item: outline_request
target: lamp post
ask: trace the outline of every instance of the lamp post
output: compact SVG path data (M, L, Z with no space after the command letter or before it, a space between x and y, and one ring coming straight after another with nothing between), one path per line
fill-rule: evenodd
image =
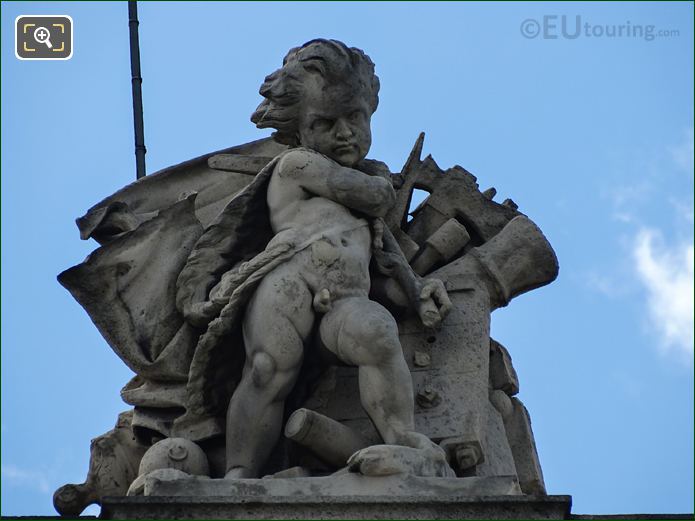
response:
M137 13L137 0L128 0L130 44L131 76L134 124L136 167L136 179L140 179L146 175L145 161L146 148L144 144L144 129L142 95L142 80L140 66L139 42L138 29L139 23Z

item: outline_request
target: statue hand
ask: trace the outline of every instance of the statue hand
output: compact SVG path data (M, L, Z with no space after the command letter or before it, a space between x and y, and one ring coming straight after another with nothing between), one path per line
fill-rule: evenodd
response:
M432 278L422 280L422 287L420 291L418 306L417 307L419 316L424 326L430 328L434 328L439 327L448 314L451 309L452 305L442 281L438 279Z

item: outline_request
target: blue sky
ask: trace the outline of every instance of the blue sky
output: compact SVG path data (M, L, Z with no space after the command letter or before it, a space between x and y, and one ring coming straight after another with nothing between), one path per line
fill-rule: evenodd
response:
M558 253L560 278L550 286L521 297L493 315L492 334L510 350L521 381L520 397L529 409L549 493L573 495L574 513L693 512L693 4L685 2L597 3L271 3L139 3L148 173L210 151L267 136L249 122L263 77L278 67L287 49L316 37L337 38L370 54L382 83L380 108L374 116L372 157L385 161L398 172L420 131L426 131L425 149L443 168L460 164L477 176L482 188L497 187L499 201L510 196L543 230ZM54 278L61 271L80 262L97 244L80 241L73 218L135 177L126 3L2 2L1 20L2 58L2 515L52 514L51 492L63 483L83 481L87 470L90 439L110 429L125 406L118 393L132 375L106 344L84 312ZM69 14L74 20L74 56L66 62L28 62L14 58L14 20L19 14ZM572 29L577 16L589 32L570 40L549 26L548 38L523 36L520 28L526 20L561 24L563 14ZM600 33L627 22L665 32L651 40L638 36L608 37Z

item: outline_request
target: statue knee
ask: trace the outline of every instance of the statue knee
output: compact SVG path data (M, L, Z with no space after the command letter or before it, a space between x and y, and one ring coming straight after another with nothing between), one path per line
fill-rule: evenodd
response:
M392 359L395 357L402 356L402 349L399 340L397 326L391 317L384 317L377 315L363 321L358 330L350 332L354 343L361 347L359 349L367 359L362 361L365 363L378 364Z
M396 357L403 357L402 348L400 344L397 332L389 329L378 336L374 335L371 342L374 347L375 353L378 361L389 361Z
M266 387L273 379L276 373L276 363L272 356L265 352L261 352L253 355L251 370L251 376L253 384L257 387Z

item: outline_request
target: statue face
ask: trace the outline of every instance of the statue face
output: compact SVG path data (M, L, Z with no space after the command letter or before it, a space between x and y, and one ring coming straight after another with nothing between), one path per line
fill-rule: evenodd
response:
M321 153L346 167L352 167L365 158L371 145L371 131L370 127L371 113L367 101L358 96L354 96L348 87L340 86L324 89L320 82L315 82L305 92L305 96L299 120L299 140L301 145Z

